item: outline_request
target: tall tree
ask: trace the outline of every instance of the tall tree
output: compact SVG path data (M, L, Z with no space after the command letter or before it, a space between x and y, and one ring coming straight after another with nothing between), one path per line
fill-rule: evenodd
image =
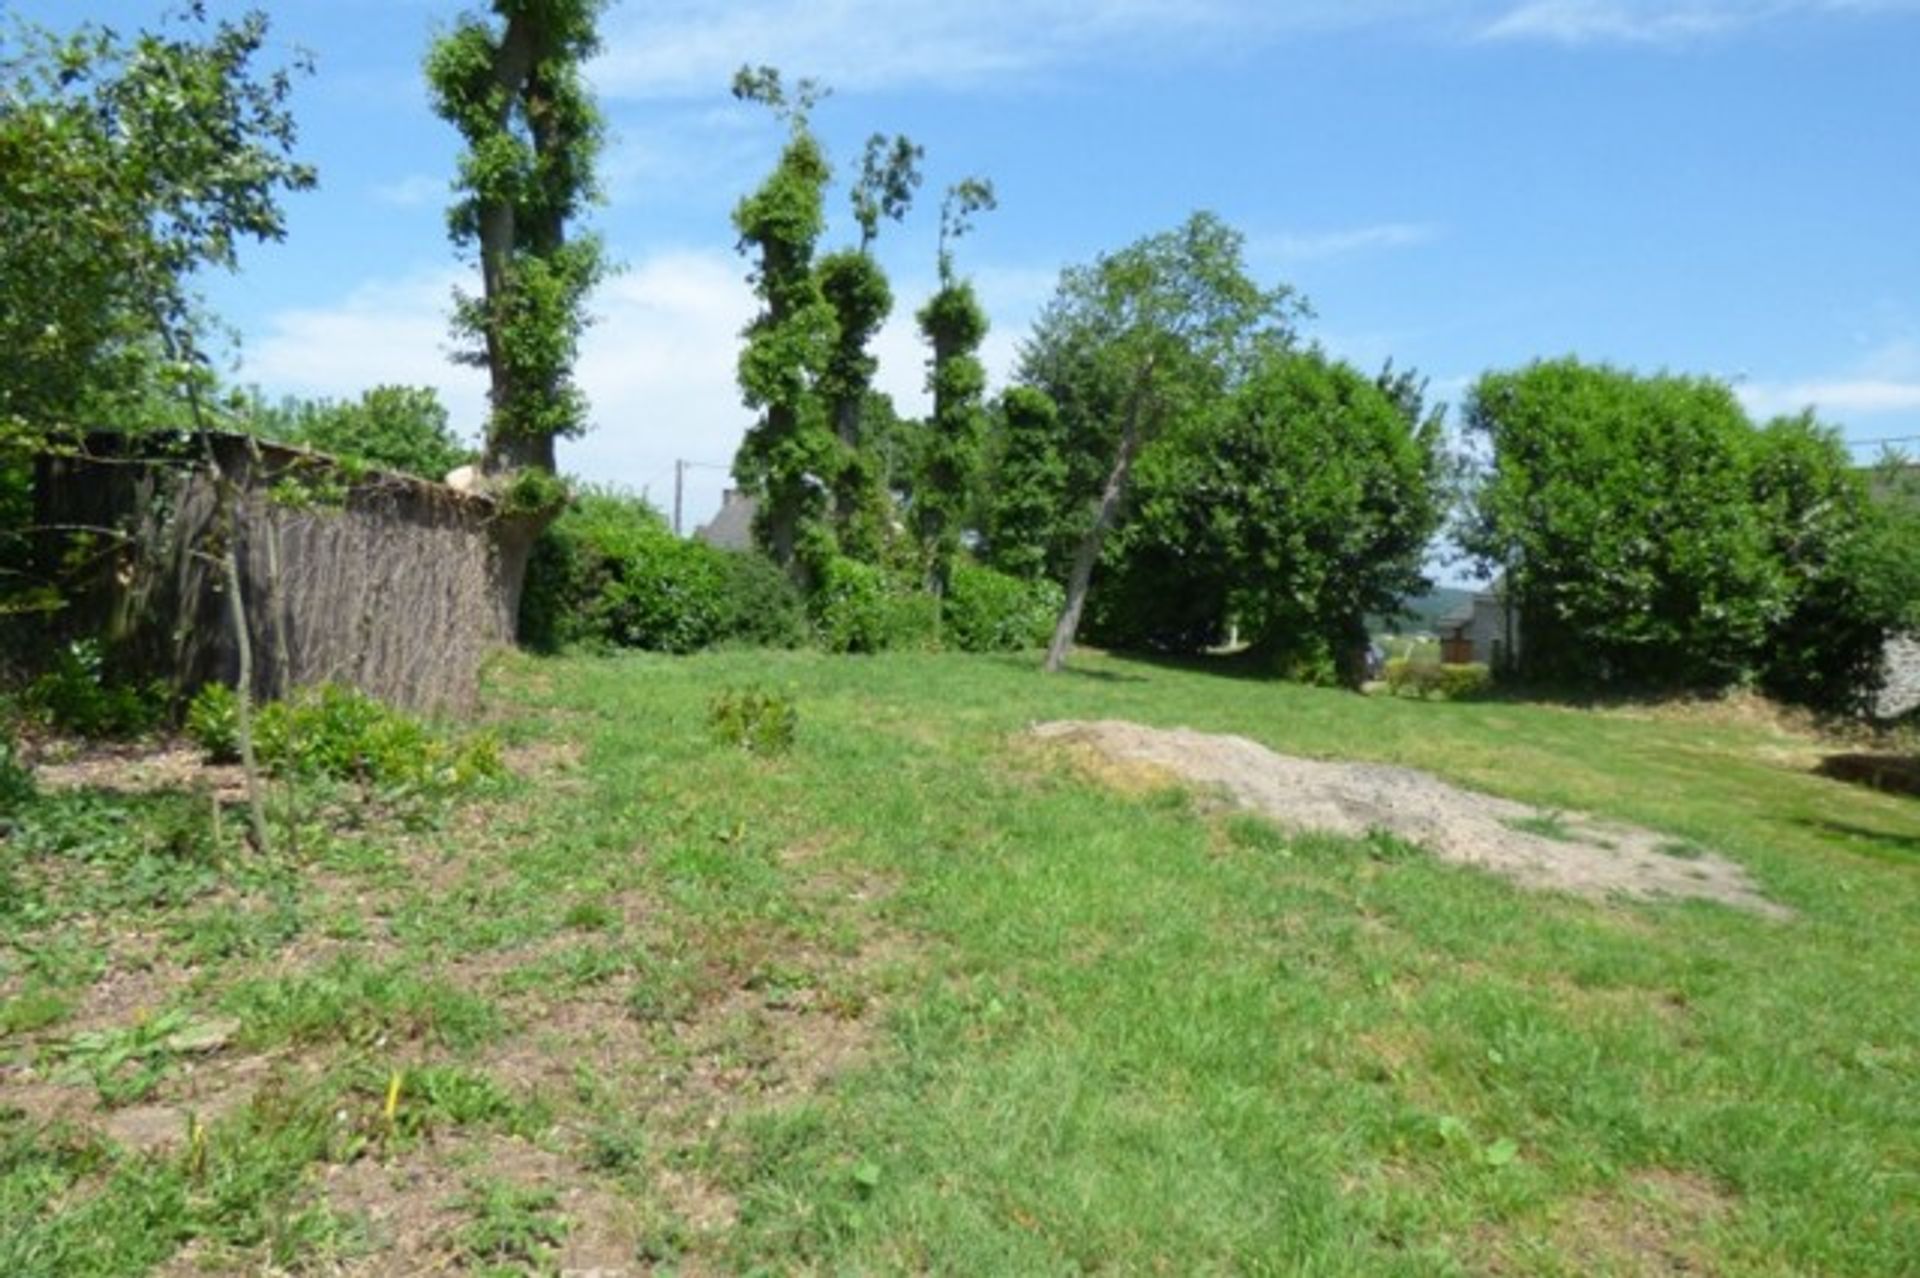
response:
M1210 213L1197 213L1178 229L1147 237L1088 266L1068 268L1023 352L1021 380L1047 391L1068 418L1080 478L1096 472L1101 454L1107 462L1069 568L1064 605L1044 662L1048 672L1061 669L1076 636L1105 538L1121 517L1131 471L1143 445L1186 414L1201 410L1244 381L1262 352L1292 344L1293 322L1305 309L1288 287L1263 288L1251 279L1244 264L1244 237Z
M593 171L604 127L581 74L584 62L599 48L596 24L604 0L491 0L492 17L467 15L433 45L426 63L436 109L466 140L448 227L456 245L478 249L483 293L456 296L454 331L474 344L460 358L488 369L490 408L481 467L489 474L555 469L555 440L584 431L587 404L572 375L580 337L587 323L584 299L606 270L598 237L569 234L569 227L595 193Z
M0 351L0 441L38 449L51 429L123 417L115 404L147 404L179 387L179 375L205 373L203 317L196 307L191 281L205 268L235 269L240 244L284 237L281 195L312 188L316 174L292 154L297 132L288 105L295 74L307 66L262 70L256 64L269 30L263 12L210 24L196 6L176 26L127 38L91 25L63 37L22 25L14 50L0 52Z
M955 275L953 254L956 241L971 230L973 217L997 206L991 182L969 177L949 188L942 204L938 250L939 289L917 315L919 327L932 349L928 383L935 403L916 490L915 517L925 554L927 587L937 598L945 595L978 468L984 425L985 370L976 353L988 330L988 321L970 282Z
M1142 453L1131 512L1103 559L1102 588L1093 610L1103 638L1141 646L1188 652L1220 643L1231 622L1270 669L1358 686L1364 674L1365 619L1426 588L1422 561L1445 508L1439 418L1423 412L1418 379L1391 378L1404 397L1317 351L1265 353L1247 382L1217 408L1185 419Z
M983 522L984 559L991 567L1030 581L1045 577L1055 557L1054 547L1061 539L1061 516L1069 481L1059 409L1045 392L1031 386L1013 386L1002 395L990 420L989 477Z
M199 5L186 9L181 31L143 32L127 43L105 29L87 28L63 40L29 31L26 54L5 66L8 103L0 114L0 331L10 373L0 377L0 441L40 448L54 431L113 398L175 397L198 432L217 505L218 544L205 552L220 565L238 659L238 724L252 839L263 850L268 838L251 738L252 647L235 548L236 488L224 473L206 429L214 424L208 398L213 378L190 278L205 266L232 267L244 239L279 239L285 231L279 196L314 185L314 171L292 157L295 125L287 106L292 80L286 69L260 74L252 64L266 40L267 18L259 11L209 27Z
M1489 570L1501 572L1521 623L1521 672L1537 678L1586 687L1719 688L1746 677L1771 632L1792 606L1793 585L1774 546L1768 519L1753 498L1756 434L1730 388L1706 378L1649 376L1564 358L1482 376L1467 400L1466 425L1488 442L1491 464L1476 482L1463 542Z
M761 414L744 438L733 467L737 481L760 500L755 531L762 548L783 568L804 580L831 551L832 533L823 516L840 451L818 385L832 355L838 320L814 268L814 249L824 228L824 191L832 172L810 124L810 113L825 91L813 81L802 79L789 89L773 67L742 68L733 82L734 97L768 106L788 125L789 135L772 174L734 208L733 219L743 252L756 256L752 282L762 307L747 329L737 372L745 404Z
M842 552L867 560L877 559L887 520L883 468L862 437L861 427L877 364L869 346L893 308L893 297L885 273L871 254L882 220L903 220L921 180L923 149L902 135L891 139L875 133L867 142L860 176L850 193L860 237L859 246L825 255L817 267L821 293L835 313L836 335L818 385L842 450L833 483L835 528Z

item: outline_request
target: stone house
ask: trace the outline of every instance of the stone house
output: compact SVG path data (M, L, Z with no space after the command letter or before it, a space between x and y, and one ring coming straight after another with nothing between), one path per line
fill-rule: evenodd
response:
M756 499L729 487L723 493L721 507L711 520L695 530L693 537L717 549L732 551L748 551L754 548L752 528L758 505Z
M1510 667L1519 652L1519 619L1496 585L1494 589L1475 593L1438 621L1436 628L1440 640L1442 661L1448 664L1482 664L1496 671Z

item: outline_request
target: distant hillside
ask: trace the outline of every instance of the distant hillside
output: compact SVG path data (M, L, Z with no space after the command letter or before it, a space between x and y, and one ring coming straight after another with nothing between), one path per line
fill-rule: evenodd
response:
M1435 587L1427 594L1404 601L1403 612L1408 615L1397 617L1372 617L1368 619L1369 632L1375 634L1392 634L1434 630L1439 620L1471 598L1475 592L1467 587Z

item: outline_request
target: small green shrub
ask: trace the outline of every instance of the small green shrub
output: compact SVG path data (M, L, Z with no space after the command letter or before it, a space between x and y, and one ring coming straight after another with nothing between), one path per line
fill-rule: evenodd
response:
M504 775L498 738L486 733L455 739L436 733L421 722L352 689L330 684L300 692L291 700L263 705L254 719L256 755L265 768L286 774L363 782L384 788L424 792L449 792Z
M1443 664L1429 660L1388 660L1382 672L1387 690L1394 695L1410 693L1424 699L1436 696L1444 700L1464 700L1483 694L1492 686L1491 672L1485 664Z
M34 786L31 771L21 762L17 744L4 729L0 729L0 818L4 818L28 802L34 796Z
M166 714L166 689L157 683L137 684L116 679L110 674L100 645L91 639L73 642L57 654L53 665L27 687L21 701L27 713L48 728L92 739L134 737L150 732L161 724Z
M783 755L791 749L797 735L798 713L793 697L758 688L728 689L716 695L709 704L709 722L717 739L724 744L738 747L760 756Z
M1484 663L1446 664L1439 667L1437 690L1442 698L1448 700L1464 700L1483 694L1492 686L1491 672Z
M1401 658L1387 661L1383 669L1383 678L1389 692L1397 696L1411 693L1424 697L1438 684L1438 662Z
M1059 585L1049 581L1031 582L963 560L955 565L943 610L944 636L952 645L969 652L1016 651L1045 645L1065 601Z
M937 630L938 606L932 596L874 565L843 557L829 558L810 602L817 638L829 652L868 653L897 649L932 647Z
M220 683L210 683L203 686L190 701L183 727L188 738L200 748L208 762L216 764L232 764L240 759L238 695L232 688Z

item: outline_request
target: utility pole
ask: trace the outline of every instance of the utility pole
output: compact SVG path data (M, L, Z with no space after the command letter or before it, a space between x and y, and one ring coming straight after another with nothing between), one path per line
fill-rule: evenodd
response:
M673 530L676 537L682 535L682 521L684 486L684 479L687 463L683 460L676 460L674 497Z

